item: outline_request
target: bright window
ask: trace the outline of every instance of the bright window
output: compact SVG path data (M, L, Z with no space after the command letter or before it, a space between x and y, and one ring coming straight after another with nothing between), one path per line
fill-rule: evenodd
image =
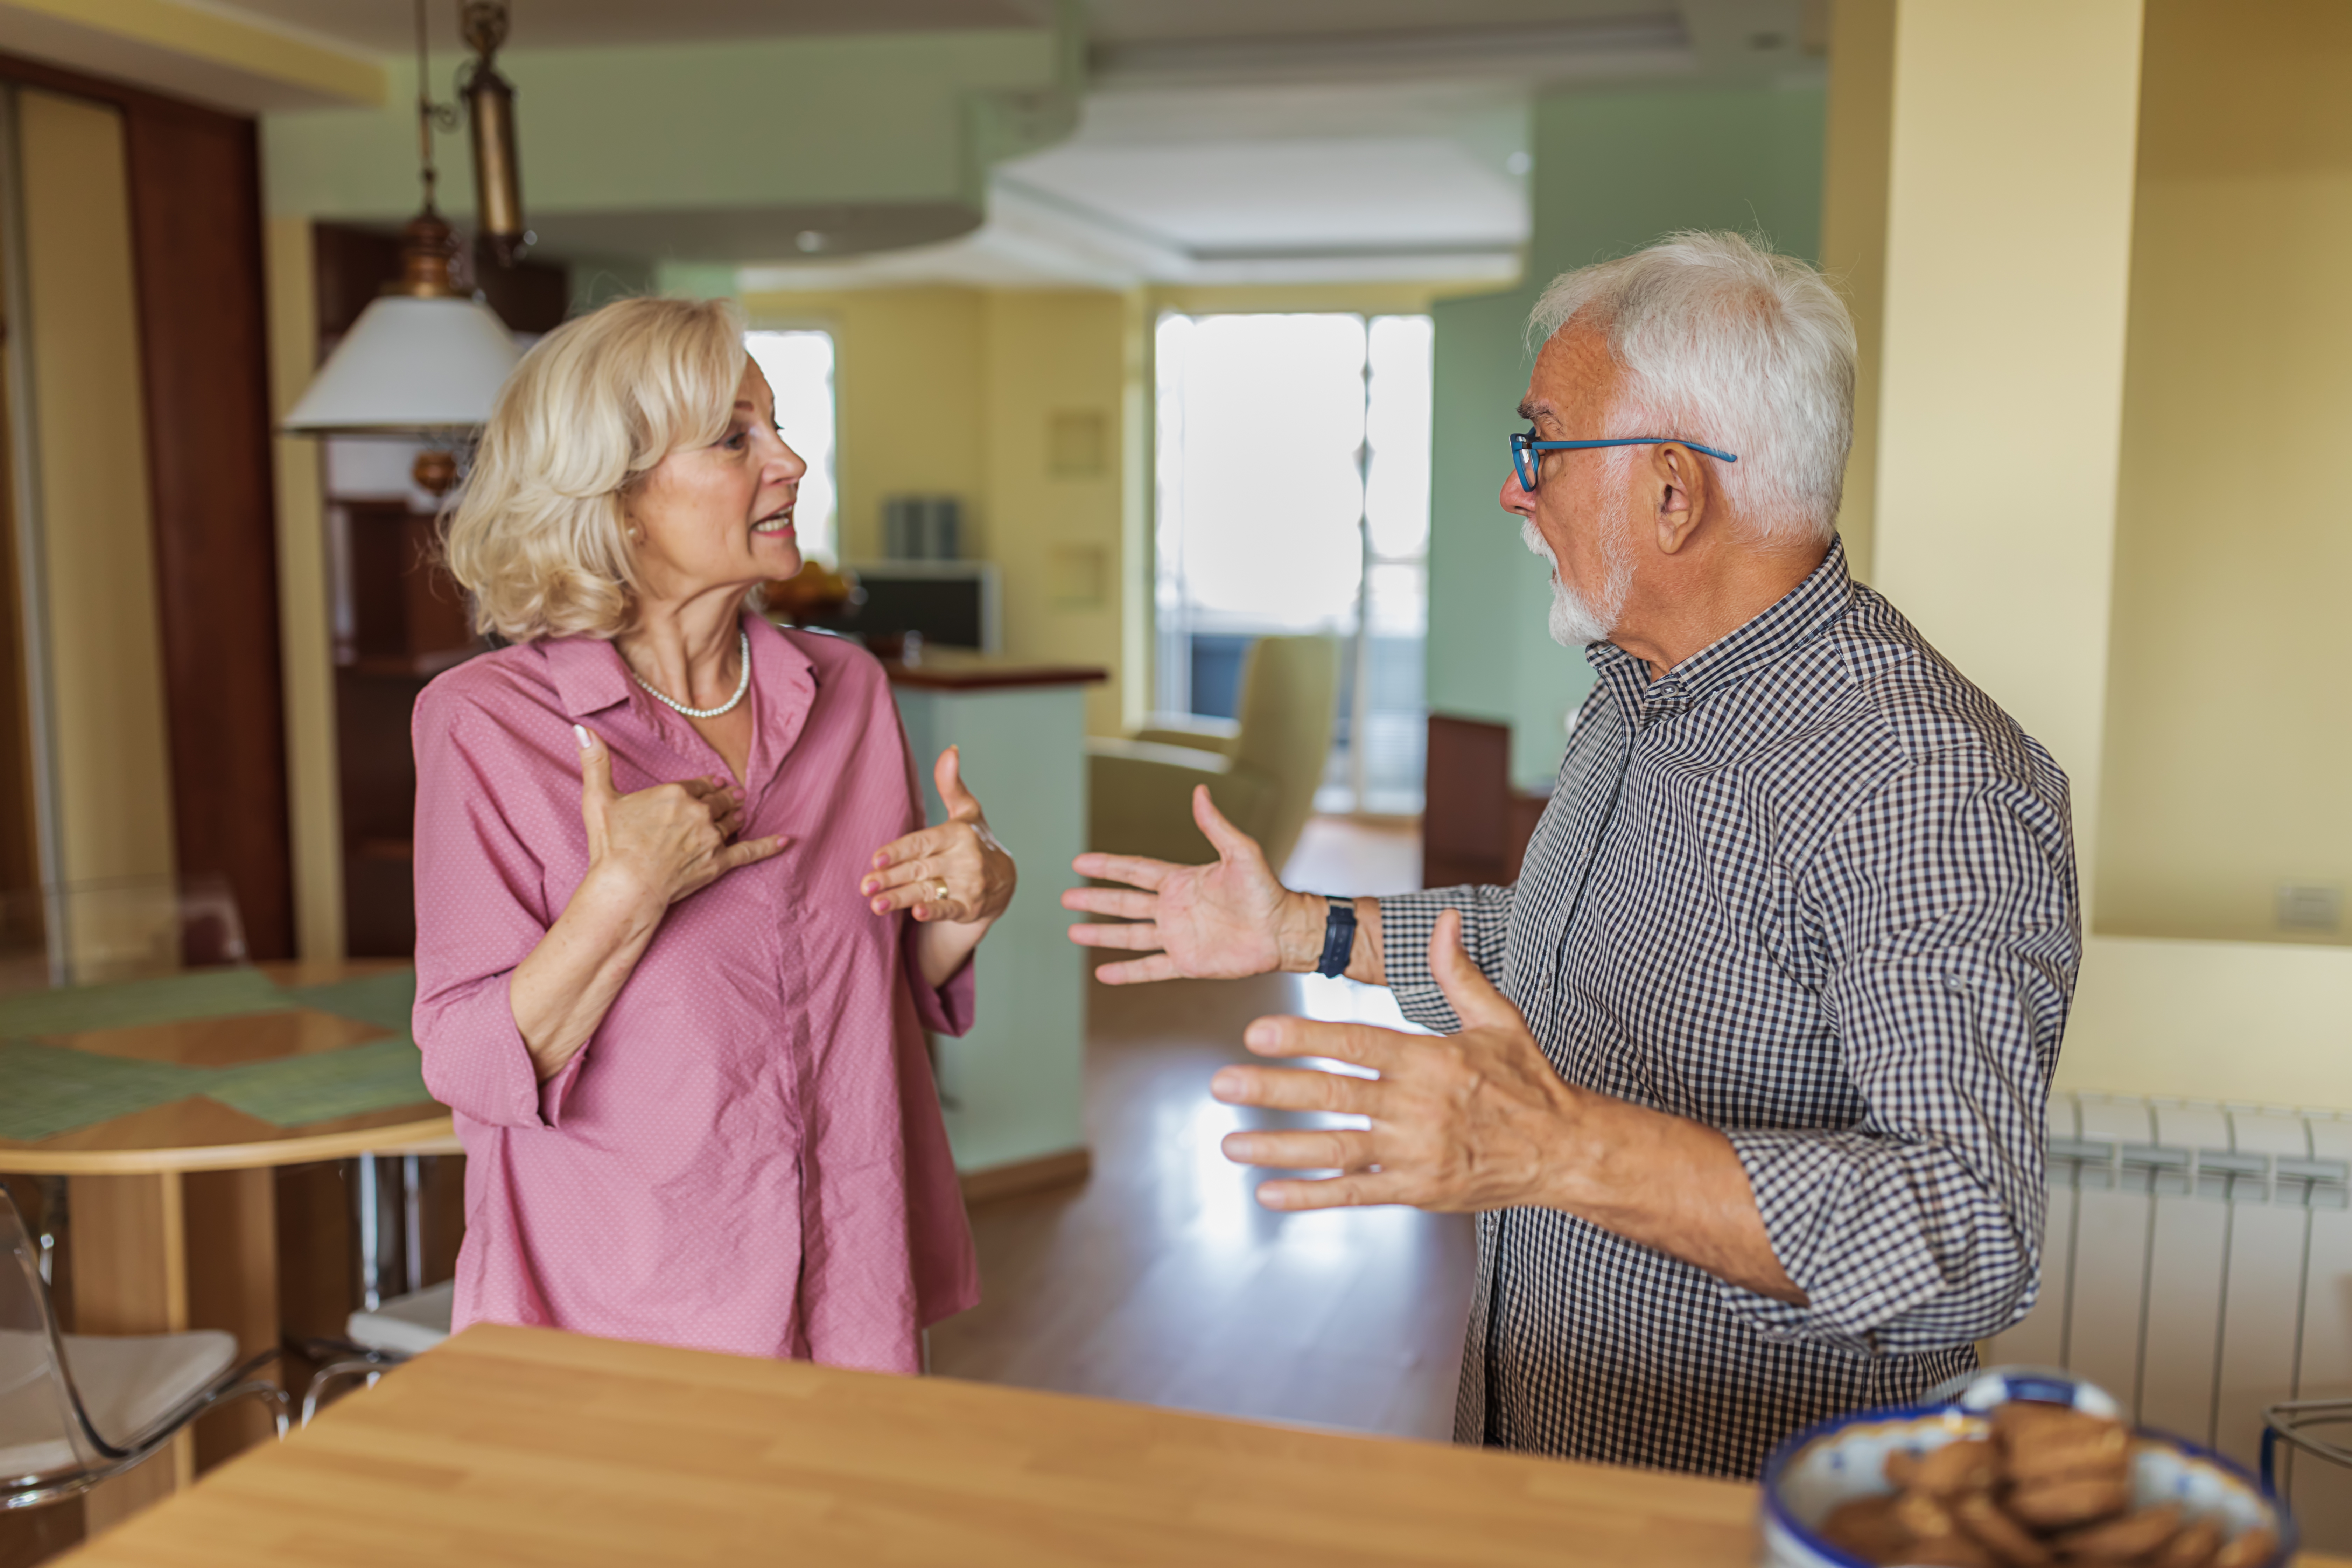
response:
M819 330L754 331L746 336L747 349L767 379L774 395L776 418L785 441L809 466L801 483L794 528L803 554L837 563L836 530L837 496L835 345L831 333Z
M1433 331L1429 317L1313 314L1162 315L1158 327L1158 706L1165 710L1231 717L1245 649L1257 636L1319 632L1345 639L1333 757L1319 804L1327 809L1409 813L1420 809L1425 724L1423 692Z

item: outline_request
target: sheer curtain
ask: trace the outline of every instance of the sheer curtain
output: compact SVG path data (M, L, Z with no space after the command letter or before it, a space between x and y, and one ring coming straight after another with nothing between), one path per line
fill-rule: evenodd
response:
M1325 810L1410 814L1420 809L1423 738L1432 330L1429 317L1321 313L1189 316L1169 313L1158 322L1157 704L1164 710L1230 717L1245 649L1257 636L1317 632L1343 638L1343 671L1332 758L1318 805Z
M765 376L774 395L776 420L785 441L809 466L801 484L795 511L795 532L803 554L837 564L836 500L837 496L835 345L831 333L814 329L754 331L746 335L746 348Z

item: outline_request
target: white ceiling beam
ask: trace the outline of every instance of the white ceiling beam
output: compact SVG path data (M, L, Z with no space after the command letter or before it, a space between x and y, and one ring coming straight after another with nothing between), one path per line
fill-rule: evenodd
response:
M282 109L381 105L386 91L383 68L371 58L238 15L173 0L0 0L0 48L69 69L248 113Z

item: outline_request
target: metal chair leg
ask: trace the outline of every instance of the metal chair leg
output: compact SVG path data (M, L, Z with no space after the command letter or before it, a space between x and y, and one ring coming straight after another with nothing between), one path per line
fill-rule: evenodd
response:
M306 1428L316 1416L323 1392L334 1383L354 1377L364 1377L372 1388L384 1371L398 1363L397 1359L380 1358L341 1360L321 1367L310 1382L302 1402L300 1425Z

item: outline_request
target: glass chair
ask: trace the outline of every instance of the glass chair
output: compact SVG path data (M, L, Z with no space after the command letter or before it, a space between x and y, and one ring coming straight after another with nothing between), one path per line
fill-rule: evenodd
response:
M441 1343L450 1336L455 1282L445 1281L383 1302L377 1310L354 1311L348 1319L346 1342L320 1342L336 1355L315 1374L305 1394L300 1422L305 1427L314 1419L327 1390L338 1382L362 1378L372 1387L385 1371Z
M247 1397L269 1401L281 1437L288 1427L288 1399L283 1389L256 1374L278 1354L274 1349L236 1365L235 1339L225 1331L205 1331L151 1336L84 1336L61 1333L40 1267L39 1252L11 1198L0 1188L0 1510L30 1507L70 1498L151 1457L193 1419L220 1405Z

